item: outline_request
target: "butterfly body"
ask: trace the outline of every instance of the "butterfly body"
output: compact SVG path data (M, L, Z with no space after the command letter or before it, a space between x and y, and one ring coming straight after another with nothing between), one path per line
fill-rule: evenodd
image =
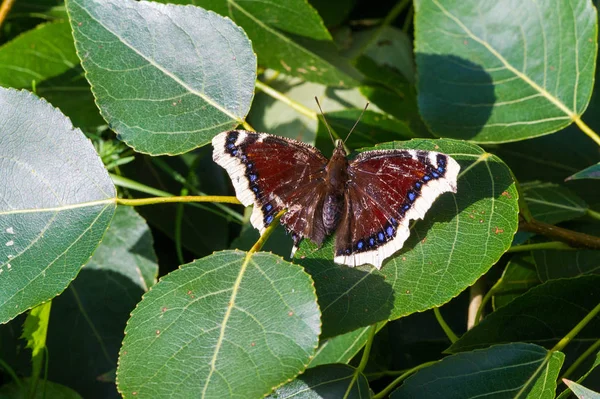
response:
M422 218L437 196L444 192L456 192L456 182L459 166L451 157L440 153L414 150L379 150L363 152L354 159L348 160L342 142L338 140L332 157L328 160L315 148L304 143L268 134L236 130L218 134L213 140L213 159L226 169L232 180L238 198L245 205L255 205L250 222L262 233L280 210L287 209L280 221L292 235L295 251L302 239L307 238L320 246L328 236L335 232L335 262L352 266L368 263L380 268L384 260L400 249L409 234L408 221Z

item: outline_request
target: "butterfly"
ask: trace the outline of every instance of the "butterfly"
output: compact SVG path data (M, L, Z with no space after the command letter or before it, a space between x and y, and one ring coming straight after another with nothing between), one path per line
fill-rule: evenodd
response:
M417 150L375 150L362 152L353 159L348 160L342 140L337 140L332 156L329 160L316 148L300 141L268 134L233 129L213 137L213 160L226 170L233 184L237 197L244 206L254 205L250 221L262 234L281 210L287 210L280 220L292 237L293 243L292 257L304 237L309 239L320 246L328 236L335 232L335 263L351 266L371 264L380 269L384 260L400 250L409 235L409 220L422 219L440 193L457 191L457 177L460 167L454 159L442 153Z

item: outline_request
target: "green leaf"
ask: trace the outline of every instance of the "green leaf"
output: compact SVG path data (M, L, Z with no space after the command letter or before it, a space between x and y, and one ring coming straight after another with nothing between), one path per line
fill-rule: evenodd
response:
M588 104L592 91L597 49L597 13L590 0L575 0L568 2L560 0L526 1L512 0L485 7L477 0L455 0L442 2L438 0L420 0L415 2L415 41L419 88L419 104L422 115L434 133L441 136L491 143L515 141L551 133L566 127L582 115Z
M15 88L31 88L33 80L38 84L47 79L61 75L79 64L79 60L75 51L70 25L67 21L43 24L21 35L0 47L0 85Z
M97 107L89 83L85 78L83 70L79 64L77 66L58 76L46 80L36 86L36 93L46 99L51 103L56 106L67 116L72 120L74 126L78 127L85 131L89 131L96 132L98 127L106 124Z
M294 380L279 388L271 395L266 398L273 399L299 398L306 399L338 398L355 399L361 399L372 397L367 378L361 373L358 374L358 378L354 381L353 379L356 369L344 364L330 364L311 368ZM352 382L352 387L348 392L349 386Z
M535 182L531 183L521 184L523 195L533 217L538 220L551 224L555 224L580 217L586 213L588 206L585 202L569 189L556 184L548 183Z
M91 256L107 228L115 210L115 188L89 140L78 129L74 129L69 120L51 105L28 92L0 88L0 120L4 121L0 129L0 180L4 183L0 194L0 279L2 286L0 293L0 323L4 323L26 310L52 298L64 290Z
M573 277L590 274L600 274L600 251L596 250L591 250L579 249L574 251L546 250L540 250L532 252L538 275L541 281L545 281L555 279ZM600 234L600 229L596 223L576 223L571 229L575 230L581 233L596 236Z
M360 86L360 92L370 101L371 106L375 105L383 112L388 114L400 121L405 123L418 137L429 138L433 137L421 118L418 111L416 92L413 86L406 84L386 83L385 87L373 86ZM381 76L381 72L377 72Z
M510 303L516 298L541 283L534 263L531 255L517 255L512 258L507 265L503 273L501 283L493 297L493 306L495 310Z
M340 0L333 2L329 0L310 0L310 3L318 12L327 26L333 26L340 25L350 14L357 0Z
M356 268L333 264L333 242L329 239L320 250L305 239L295 258L314 278L323 317L323 338L334 336L387 319L393 319L442 305L471 285L494 264L509 247L517 227L517 193L509 171L502 161L474 145L451 140L413 140L409 142L380 144L376 149L408 148L439 151L452 156L461 166L457 194L445 194L437 200L423 221L416 222L403 249L385 263L380 272L368 265Z
M32 397L27 390L27 384L29 384L31 380L29 377L22 380L22 385L20 386L12 382L1 387L0 388L0 398L21 399L44 399L48 398L57 399L81 399L82 397L75 391L68 387L49 381L44 381L40 382L39 386L34 395Z
M223 251L188 264L166 276L148 292L133 313L126 329L126 335L120 355L117 379L119 391L126 397L180 397L199 396L220 398L229 396L260 397L304 370L317 345L320 328L319 312L311 278L298 266L284 261L280 257L266 253L251 254L239 251Z
M384 26L381 30L378 28L360 31L354 34L352 46L345 55L352 58L362 54L362 57L357 60L359 64L369 63L363 58L366 57L373 61L379 68L381 73L389 77L393 74L400 75L396 78L391 79L414 84L415 76L415 72L412 41L408 34L399 29L392 26ZM374 34L379 35L374 42L370 43Z
M575 277L590 274L600 275L600 251L588 250L569 251L549 250L542 250L540 251L534 251L533 253L538 275L541 281L571 277Z
M365 327L331 338L327 339L320 343L317 351L315 355L311 360L309 367L314 367L325 364L341 363L346 364L361 350L366 343L368 339L370 327ZM384 323L378 326L378 330L384 327Z
M512 170L519 181L525 182L538 180L546 182L563 183L568 176L600 160L596 145L593 145L591 140L580 132L576 126L572 125L554 134L520 142L486 146L487 149L502 158ZM594 110L591 105L585 115L591 112L600 113L600 106L596 106Z
M110 384L98 380L99 376L117 367L117 359L127 320L144 293L155 283L158 270L158 266L150 230L143 219L131 207L118 206L108 231L89 263L85 265L77 277L65 292L53 300L52 312L47 344L50 364L60 364L62 367L49 367L49 379L67 385L75 389L87 398L107 398L119 396L114 383Z
M566 180L591 179L600 179L600 163L597 163L568 177Z
M359 75L346 60L339 55L330 35L317 12L306 0L255 1L225 0L178 0L182 3L192 3L228 17L241 26L248 35L258 56L259 64L288 75L299 77L305 80L330 86L354 86L358 84Z
M551 280L531 289L505 306L498 309L487 317L480 323L466 333L447 350L451 353L466 351L499 343L518 341L531 342L550 347L561 339L595 307L600 299L600 276L583 276L570 279ZM600 329L600 317L596 316L576 337L575 341L590 339L598 339L598 333Z
M38 384L38 379L44 363L44 350L46 347L46 341L48 330L48 326L52 302L48 301L33 308L29 313L23 325L23 333L21 337L27 341L26 348L31 349L32 371L32 383L34 386Z
M232 128L242 122L250 107L256 76L256 59L248 39L242 30L227 19L194 6L178 6L128 0L68 0L67 5L77 50L103 116L122 140L140 152L154 154L179 154L209 143L215 134Z
M563 381L575 395L579 399L600 399L600 393L595 392L575 382L571 381L567 379L563 379Z
M581 377L577 382L580 384L584 382L589 383L593 383L598 382L590 379L588 382L588 378L592 373L600 364L600 353L599 351L596 355L595 360L591 366L589 368ZM569 389L565 389L557 398L558 399L567 399L571 397L571 392Z
M391 399L409 398L430 399L428 398L458 399L482 397L548 399L554 398L556 387L556 380L564 359L564 354L557 352L550 353L543 348L533 344L513 343L515 344L499 345L486 349L454 355L443 359L438 363L421 370L406 380L404 384L390 395Z

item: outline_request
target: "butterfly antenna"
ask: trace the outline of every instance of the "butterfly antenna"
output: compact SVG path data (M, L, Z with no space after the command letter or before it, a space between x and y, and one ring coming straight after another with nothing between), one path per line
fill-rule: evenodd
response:
M344 141L344 143L346 142L350 135L356 127L367 109L370 103L368 102L367 102L359 117L349 132Z
M326 126L329 133L331 139L335 146L335 141L331 130L325 117L317 96L315 96L315 100L321 113L324 123Z

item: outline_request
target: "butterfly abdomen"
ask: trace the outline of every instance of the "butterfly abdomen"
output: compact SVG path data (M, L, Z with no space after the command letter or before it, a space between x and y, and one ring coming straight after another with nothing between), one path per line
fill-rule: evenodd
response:
M332 234L335 230L339 222L342 210L342 204L341 199L344 198L334 193L328 193L325 197L323 207L323 215L322 217L324 226L326 231L326 235Z

